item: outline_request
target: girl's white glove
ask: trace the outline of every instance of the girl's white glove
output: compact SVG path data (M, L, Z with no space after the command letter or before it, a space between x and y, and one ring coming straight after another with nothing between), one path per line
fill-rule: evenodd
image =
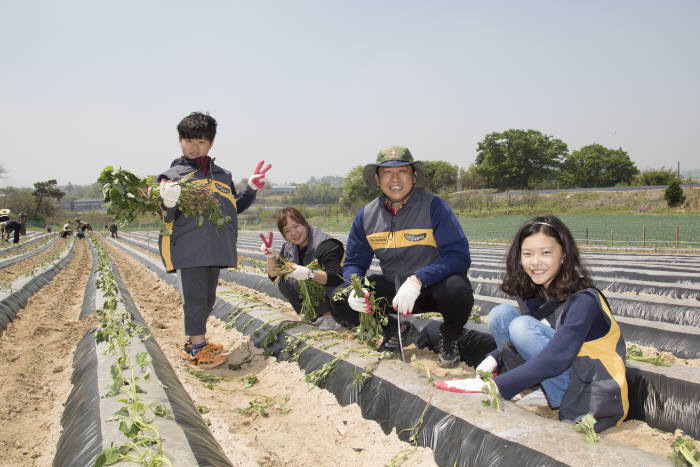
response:
M490 373L493 373L497 366L497 362L490 354L477 366L475 370L476 372L483 371Z
M362 313L371 313L371 305L369 301L369 290L362 288L363 296L357 296L354 290L351 290L348 296L348 304L350 308L357 312Z
M480 378L470 378L468 379L442 380L436 384L436 388L447 391L462 393L482 393L482 389L488 384Z
M392 302L393 308L405 317L410 314L411 314L415 303L420 294L421 288L421 284L416 282L409 277L401 286L397 292Z
M294 270L286 275L298 281L302 281L307 280L311 278L311 270L305 266L297 265L293 265Z
M180 185L172 181L163 179L160 184L160 194L162 201L163 205L167 208L173 208L177 203L179 199L181 193L181 189Z

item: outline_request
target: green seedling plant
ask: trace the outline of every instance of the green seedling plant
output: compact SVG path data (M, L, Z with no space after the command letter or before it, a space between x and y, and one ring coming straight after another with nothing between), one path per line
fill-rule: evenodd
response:
M155 214L161 218L161 234L166 235L173 234L164 221L165 213L159 191L160 187L156 184L153 176L142 178L128 171L121 168L115 171L112 166L107 166L102 172L97 182L102 184L102 192L105 203L109 203L108 212L114 219L123 225L132 222L139 216L145 214ZM188 217L194 216L200 228L204 226L205 220L209 220L218 228L232 221L232 217L223 215L218 199L207 183L191 181L196 171L192 171L176 182L181 188L181 194L178 203L178 210Z
M206 388L211 389L209 390L221 389L218 385L219 383L232 381L232 379L227 377L219 376L213 374L195 370L188 370L190 374L191 374L200 380Z
M679 436L672 442L671 447L673 451L669 458L675 466L689 466L696 467L700 466L700 452L691 438L682 436Z
M352 274L350 284L344 288L339 287L333 297L335 301L339 301L348 296L352 289L356 296L364 296L363 288L369 290L370 313L359 313L360 322L358 334L358 342L366 344L376 349L379 338L383 336L382 327L388 325L388 317L386 313L386 300L382 298L377 299L375 296L375 284L371 282L365 277L361 277L356 274Z
M486 383L480 392L488 396L488 398L482 400L482 405L485 407L492 407L493 409L500 410L500 406L499 395L498 390L493 379L493 374L488 371L478 371L477 375Z
M153 423L153 417L157 416L172 419L172 414L163 405L158 402L147 404L137 395L143 392L136 381L138 381L136 365L131 364L131 375L126 394L126 398L118 400L125 405L114 413L109 420L114 421L119 421L119 430L128 440L118 446L111 442L110 447L102 451L95 461L95 466L110 465L120 461L134 462L140 465L155 466L172 465L170 461L165 455L162 448L163 442L158 429ZM140 357L143 363L145 357ZM151 449L155 445L155 452Z
M667 357L662 355L650 356L644 356L642 349L634 345L632 345L626 349L626 358L629 360L633 360L642 362L646 362L656 366L671 366L671 361Z
M417 361L415 354L411 354L410 363L416 370L418 374L424 374L427 378L428 384L434 386L435 384L429 368L424 362Z
M600 437L595 433L594 427L597 421L593 415L589 413L582 417L581 421L575 426L579 431L583 433L584 440L589 443L594 444L598 443Z
M284 407L289 400L289 397L285 397L281 404L275 404L274 400L267 396L259 396L249 402L249 406L244 409L236 409L236 412L240 414L249 416L257 413L263 417L269 417L269 413L268 409L273 408L278 410L283 414L290 413L291 408Z
M151 372L151 356L146 352L140 352L133 358L129 357L126 350L133 337L140 335L143 340L149 335L145 327L135 322L132 315L124 308L119 307L119 289L111 269L111 263L108 256L102 247L96 242L95 246L98 252L98 263L96 284L101 290L105 298L102 308L96 311L102 321L94 328L96 343L105 342L106 346L105 354L112 354L115 358L110 367L112 382L105 397L113 397L123 393L126 397L118 400L124 405L108 420L119 421L119 430L127 439L124 443L116 445L112 442L109 447L99 454L95 462L96 466L109 465L122 461L148 466L170 466L171 462L164 454L162 449L163 441L156 426L152 424L154 417L173 418L171 412L159 402L147 403L138 396L145 393L138 381L149 381ZM132 368L128 380L124 374L125 368Z

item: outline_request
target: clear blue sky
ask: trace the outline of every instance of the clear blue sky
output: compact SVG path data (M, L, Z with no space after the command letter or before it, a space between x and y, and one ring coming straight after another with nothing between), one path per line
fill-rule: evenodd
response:
M269 177L274 183L305 182L310 176L345 175L353 166L373 161L379 149L390 144L406 144L418 160L445 160L466 168L475 160L477 143L488 133L512 128L535 129L565 141L573 151L593 142L627 151L640 169L681 164L681 171L700 167L700 26L700 1L417 1L98 1L45 1L21 0L0 5L0 99L1 166L7 171L0 186L31 186L34 182L55 177L60 185L93 183L106 165L121 166L142 175L160 173L179 154L175 126L182 117L194 110L210 112L220 123L212 155L238 179L248 177L260 158L273 163Z

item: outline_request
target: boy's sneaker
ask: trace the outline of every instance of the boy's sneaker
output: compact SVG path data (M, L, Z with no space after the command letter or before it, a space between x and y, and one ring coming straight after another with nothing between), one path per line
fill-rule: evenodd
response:
M458 347L458 339L450 339L443 334L441 337L441 341L439 349L439 354L437 362L441 368L453 368L459 365L460 359L460 355Z
M183 349L181 353L181 358L188 361L192 356L192 345L189 341L185 341L187 342L183 345ZM223 345L216 343L207 341L206 347L209 347L214 354L220 354L223 350Z
M195 355L189 355L187 362L189 367L196 370L213 368L224 364L228 359L222 355L217 355L213 353L209 345L207 345Z

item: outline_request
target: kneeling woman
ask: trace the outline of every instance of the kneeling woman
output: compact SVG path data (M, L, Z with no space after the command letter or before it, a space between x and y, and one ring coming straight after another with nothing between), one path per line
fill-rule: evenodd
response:
M300 296L301 289L300 282L311 281L324 286L323 293L315 305L310 317L305 309L304 317L325 328L332 329L339 327L330 313L333 292L342 282L342 262L344 254L343 243L314 227L310 226L302 214L294 207L284 207L277 215L277 226L286 241L282 246L280 256L290 263L294 263L292 272L288 273L284 279L279 276L280 262L271 248L271 241L264 243L260 247L267 257L267 272L269 277L277 283L281 292L289 301L297 313L302 313L302 300ZM320 269L310 269L305 266L310 264L314 259L318 261Z
M625 343L604 296L593 287L590 274L581 261L578 249L568 228L555 216L541 216L529 220L521 226L506 256L506 275L500 289L517 299L519 310L509 305L498 305L489 314L489 327L499 347L477 367L477 371L494 372L499 356L505 367L494 380L501 396L510 399L525 389L540 384L552 408L559 408L559 419L569 422L577 422L589 412L597 419L595 430L600 431L623 422L628 412L628 390L625 373ZM480 392L485 383L479 378L462 380L440 381L437 388L458 392Z

